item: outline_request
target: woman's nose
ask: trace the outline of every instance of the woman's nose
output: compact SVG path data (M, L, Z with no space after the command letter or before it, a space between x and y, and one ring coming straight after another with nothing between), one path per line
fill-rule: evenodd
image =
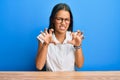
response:
M64 19L63 19L61 23L64 24L66 23Z

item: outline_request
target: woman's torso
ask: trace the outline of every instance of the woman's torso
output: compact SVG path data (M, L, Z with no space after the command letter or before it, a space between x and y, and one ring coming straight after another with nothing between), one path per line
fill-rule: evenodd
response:
M68 44L67 42L68 40L72 40L72 38L70 34L71 33L67 31L66 34L66 38L63 43L64 44L60 44L58 40L56 38L54 34L53 35L52 37L53 39L56 43L56 45L51 43L50 45L49 43L47 56L46 65L46 69L49 71L74 71L75 62L75 58L74 53L75 50L72 44Z

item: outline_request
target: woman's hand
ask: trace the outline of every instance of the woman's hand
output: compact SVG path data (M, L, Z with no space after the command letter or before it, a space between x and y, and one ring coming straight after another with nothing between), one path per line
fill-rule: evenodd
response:
M72 40L70 41L67 42L75 46L80 46L82 42L82 40L84 37L83 38L83 33L78 30L77 32L73 32L71 33L72 37Z
M42 31L41 34L39 37L41 39L45 42L43 43L49 45L49 43L54 43L55 45L55 43L52 39L52 33L54 30L53 29L49 29L49 34L46 28L43 33Z

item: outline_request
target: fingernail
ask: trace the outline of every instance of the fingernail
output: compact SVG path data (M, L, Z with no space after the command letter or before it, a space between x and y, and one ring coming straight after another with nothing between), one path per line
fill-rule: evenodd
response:
M84 36L81 38L84 39Z
M81 32L81 36L83 33L84 32Z

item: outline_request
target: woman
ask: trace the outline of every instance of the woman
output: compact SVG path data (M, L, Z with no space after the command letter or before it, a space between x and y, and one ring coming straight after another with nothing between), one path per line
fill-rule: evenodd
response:
M83 36L81 32L78 30L76 33L72 32L73 26L73 17L70 8L67 4L61 3L59 4L57 4L53 9L50 18L50 22L48 30L47 29L39 35L37 37L39 41L38 45L39 45L38 49L38 53L36 59L36 65L37 69L42 70L45 65L46 65L46 70L49 71L75 71L75 66L80 67L82 67L84 60L83 54L82 51L81 44Z

